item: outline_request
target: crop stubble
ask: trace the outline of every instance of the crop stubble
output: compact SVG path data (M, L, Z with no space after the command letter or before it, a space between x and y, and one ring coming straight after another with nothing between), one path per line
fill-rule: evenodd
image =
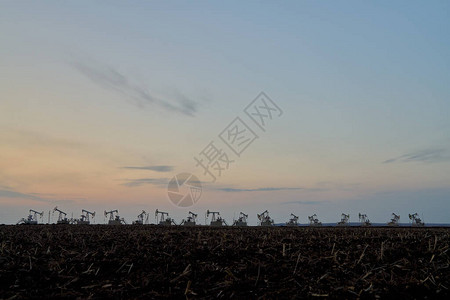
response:
M430 297L445 298L449 296L450 281L449 232L448 228L265 228L212 228L203 226L194 228L146 226L64 225L39 225L35 226L0 226L0 298L9 299L53 297L64 298L188 298L312 298L321 297L342 298L372 298L397 296L403 299Z

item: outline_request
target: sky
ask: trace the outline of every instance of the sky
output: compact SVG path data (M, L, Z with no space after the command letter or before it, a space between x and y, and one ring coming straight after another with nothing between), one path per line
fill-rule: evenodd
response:
M45 212L44 222L55 221L56 215L48 214L56 206L70 216L79 217L82 208L97 212L95 223L104 223L103 211L116 209L130 224L142 210L150 212L150 221L154 222L154 210L167 211L178 223L192 211L197 213L202 224L206 210L217 211L231 224L241 211L248 214L251 226L257 223L256 214L268 210L276 223L286 222L293 212L303 224L314 212L322 222L338 222L342 213L350 213L350 222L358 222L358 213L365 213L372 222L388 222L393 212L401 216L400 222L407 223L409 213L417 213L427 223L450 223L450 15L450 3L445 1L88 1L0 1L0 224L14 224L32 209ZM194 174L202 184L202 195L192 207L180 207L170 202L167 189L170 179L181 173ZM205 156L209 144L232 161L218 174L215 181L195 160ZM254 133L251 143L243 136L237 137L246 147L239 155L232 151L229 139L236 119L247 134ZM260 108L260 115L246 114L259 103L261 91L272 110ZM266 121L261 128L256 123L262 119Z

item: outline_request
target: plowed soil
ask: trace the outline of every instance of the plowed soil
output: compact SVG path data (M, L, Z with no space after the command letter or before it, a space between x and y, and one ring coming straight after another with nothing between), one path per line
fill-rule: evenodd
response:
M400 299L445 298L450 299L450 261L449 252L450 230L446 228L294 228L287 227L267 228L212 228L203 226L194 228L146 226L66 225L45 225L25 226L0 226L0 298L6 299L41 298L99 299L108 298L180 298L184 299L207 298L267 299L280 298L361 298L396 297Z

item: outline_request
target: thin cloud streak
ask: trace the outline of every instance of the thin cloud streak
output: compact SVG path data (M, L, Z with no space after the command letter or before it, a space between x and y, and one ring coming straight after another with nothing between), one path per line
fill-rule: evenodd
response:
M266 187L264 188L251 188L247 189L233 188L217 188L216 190L227 192L255 192L274 191L293 190L303 190L303 188L297 187Z
M36 146L50 148L75 149L79 149L86 148L85 144L67 138L55 137L39 132L14 128L10 128L6 127L2 137L3 138L3 142L20 147L34 147Z
M327 201L324 201L320 200L316 201L308 200L309 201L298 200L294 200L296 201L291 201L281 202L281 204L292 204L309 205L321 204L325 202Z
M30 194L26 194L18 192L7 190L0 190L0 198L14 198L29 199L41 201L46 201L46 200L37 196Z
M60 200L52 199L48 199L37 196L35 196L40 194L36 193L22 193L14 191L8 190L0 190L0 198L19 199L28 199L46 203L71 203L75 202L79 200L87 200L83 198L71 199L64 199Z
M87 65L87 64L76 62L71 64L75 69L98 85L106 89L112 90L128 97L134 100L134 104L141 108L143 108L148 105L156 105L168 111L181 113L185 115L192 116L197 112L198 103L179 93L173 96L174 97L173 101L167 101L153 95L144 88L138 86L131 83L128 78L111 67L92 64Z
M410 153L394 158L383 161L385 164L397 162L404 162L402 163L411 162L419 162L432 163L437 162L450 161L450 156L445 148L437 148L433 149L429 149Z
M157 165L153 166L144 166L140 167L136 166L129 166L121 167L121 169L125 169L140 170L147 170L159 172L170 172L174 170L174 168L173 166L163 165Z
M159 186L165 186L168 184L169 180L168 178L142 178L138 179L125 179L127 182L120 184L127 187L137 187L148 184Z

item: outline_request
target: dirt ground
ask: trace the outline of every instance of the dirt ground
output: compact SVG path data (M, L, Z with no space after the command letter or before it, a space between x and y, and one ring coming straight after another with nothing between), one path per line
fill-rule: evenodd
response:
M97 299L110 298L180 298L184 299L207 298L267 299L280 298L362 298L395 297L399 299L450 298L450 259L449 254L450 228L318 228L292 227L258 228L162 227L147 225L142 226L70 225L0 226L0 299L46 298Z

